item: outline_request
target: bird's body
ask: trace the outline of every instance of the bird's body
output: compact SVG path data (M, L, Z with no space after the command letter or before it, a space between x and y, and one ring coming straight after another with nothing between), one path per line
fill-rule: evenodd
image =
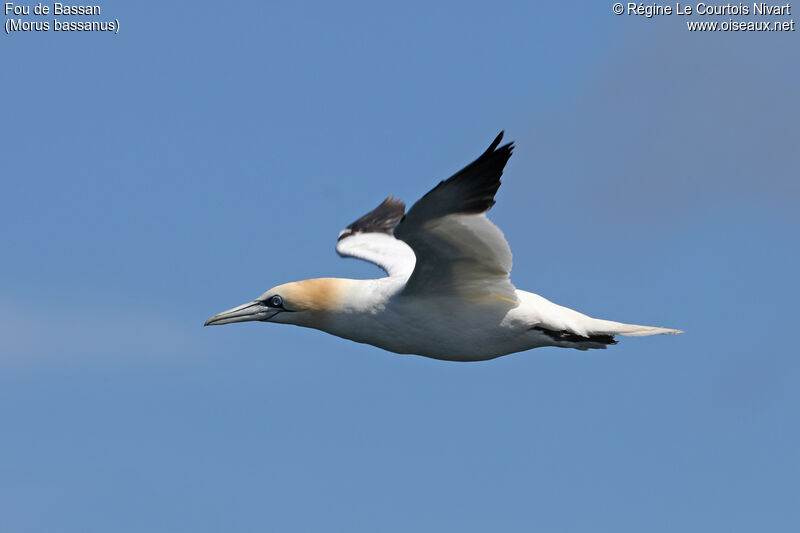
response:
M276 286L254 301L216 315L207 321L207 325L256 320L293 324L318 329L343 338L380 347L388 351L454 361L481 361L542 346L555 346L581 349L602 348L615 343L614 335L642 336L681 331L601 320L558 305L534 293L516 289L510 282L511 252L500 230L483 214L494 204L494 195L500 184L499 178L513 148L511 144L498 148L502 133L482 156L428 193L406 213L404 204L390 197L340 233L337 249L340 255L365 259L385 269L387 277L369 280L325 278L307 280Z
M582 349L601 348L614 342L609 338L609 330L643 335L673 331L595 319L552 302L533 293L516 289L517 302L491 297L463 298L441 295L419 298L408 298L401 295L407 281L402 278L385 277L371 280L324 278L299 282L293 287L285 286L277 292L288 294L308 283L315 285L315 291L324 285L331 298L329 305L302 317L278 314L273 321L281 322L288 317L287 323L318 329L343 338L376 346L395 353L422 355L437 359L459 361L480 361L543 346L556 346Z

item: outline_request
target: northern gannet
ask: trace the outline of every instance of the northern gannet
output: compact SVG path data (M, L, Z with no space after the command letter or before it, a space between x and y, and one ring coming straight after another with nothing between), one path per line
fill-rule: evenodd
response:
M513 256L501 231L484 215L493 205L505 165L513 152L513 142L500 146L502 131L479 158L428 192L405 213L405 204L389 195L379 206L340 231L336 248L338 255L362 259L378 265L388 276L368 280L331 278L310 279L275 286L254 300L211 317L204 325L215 325L251 321L286 323L318 329L330 334L402 354L415 354L437 359L455 361L481 361L538 347L553 346L583 350L616 344L614 335L639 336L680 332L680 330L630 324L598 319L556 304L536 294L516 289L509 279Z

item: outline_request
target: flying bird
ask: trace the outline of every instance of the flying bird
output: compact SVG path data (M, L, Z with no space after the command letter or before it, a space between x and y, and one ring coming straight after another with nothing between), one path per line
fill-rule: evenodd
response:
M536 294L518 289L509 281L513 255L502 233L485 215L494 204L502 173L514 149L513 142L501 146L502 132L477 159L432 189L405 212L405 204L391 196L339 233L336 249L340 256L363 259L379 266L388 275L378 279L319 278L287 283L273 287L254 300L211 317L204 325L217 325L250 321L283 323L318 329L330 334L402 354L414 354L449 361L480 361L534 348L550 346L588 350L616 344L615 335L640 336L683 332L675 329L629 324L595 318L556 304Z

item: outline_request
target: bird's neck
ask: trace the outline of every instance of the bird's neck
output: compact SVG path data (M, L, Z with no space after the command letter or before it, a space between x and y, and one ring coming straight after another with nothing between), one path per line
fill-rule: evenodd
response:
M363 311L368 311L383 303L402 287L404 280L396 280L391 278L371 279L366 280L343 278L318 278L299 281L287 285L291 301L301 309L319 313L353 313Z

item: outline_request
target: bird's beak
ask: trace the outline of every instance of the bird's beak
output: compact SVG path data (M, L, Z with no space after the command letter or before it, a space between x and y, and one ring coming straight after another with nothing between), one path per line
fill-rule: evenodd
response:
M268 320L280 312L280 310L268 307L261 302L257 301L253 301L233 308L218 314L212 317L205 322L204 326L215 325L220 325L238 322L255 321L264 321Z

